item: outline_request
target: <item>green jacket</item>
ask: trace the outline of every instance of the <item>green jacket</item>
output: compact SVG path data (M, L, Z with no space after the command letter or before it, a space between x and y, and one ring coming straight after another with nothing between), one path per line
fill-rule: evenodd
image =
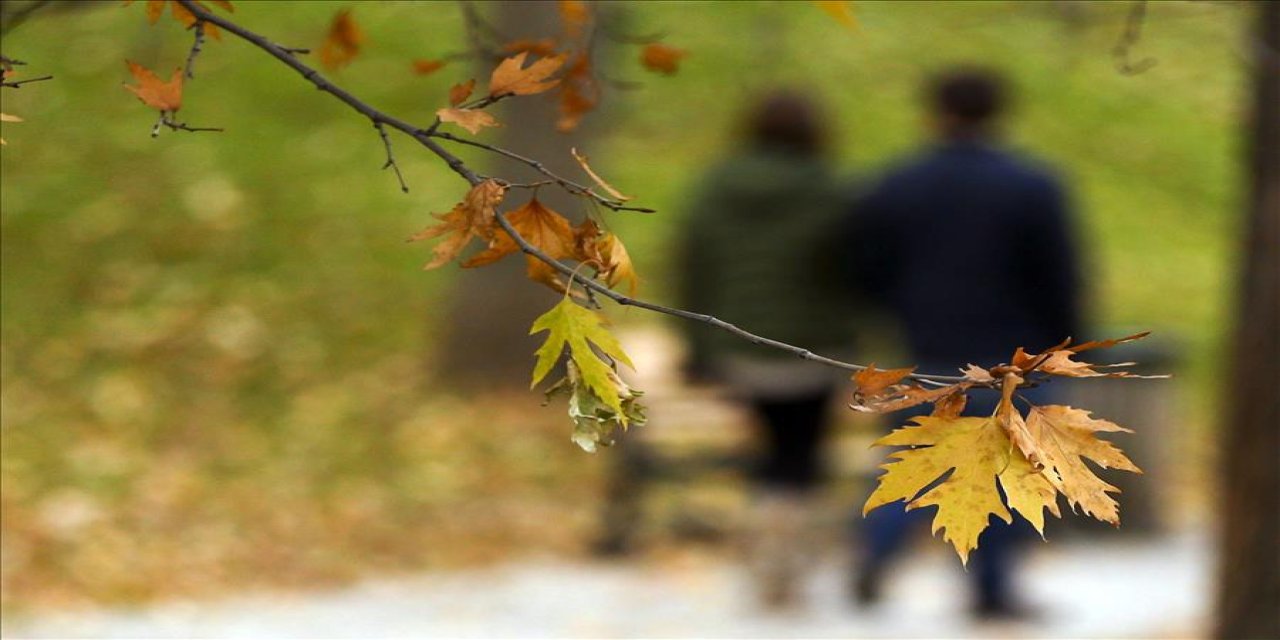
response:
M851 349L853 337L849 286L842 286L836 274L832 237L845 203L823 160L755 149L728 159L710 171L698 188L686 218L678 292L684 309L710 314L759 335L820 352ZM690 348L690 369L706 375L725 356L747 356L765 359L795 359L793 355L771 348L759 346L703 323L683 323Z

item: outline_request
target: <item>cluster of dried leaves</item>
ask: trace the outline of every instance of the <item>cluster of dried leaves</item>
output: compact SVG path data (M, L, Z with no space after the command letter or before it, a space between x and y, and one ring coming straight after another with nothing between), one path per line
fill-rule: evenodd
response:
M1037 355L1018 348L1009 362L986 369L970 363L964 370L962 382L931 388L907 378L913 369L878 370L873 365L855 375L854 410L891 411L931 402L935 405L932 414L879 439L876 446L908 447L894 452L863 512L904 499L908 509L937 505L933 531L945 530L944 536L965 563L992 515L1012 523L1011 509L1022 515L1043 535L1045 510L1060 518L1057 496L1060 492L1074 510L1118 526L1118 504L1109 494L1119 490L1096 476L1083 460L1087 459L1103 468L1141 473L1140 469L1112 444L1097 437L1098 432L1130 432L1112 422L1091 417L1088 411L1061 405L1029 406L1025 414L1014 405L1019 386L1053 377L1147 377L1116 369L1134 363L1100 366L1075 359L1082 352L1141 339L1146 332L1122 338L1071 345L1069 340ZM975 387L1000 388L1001 400L991 416L961 417L969 391Z

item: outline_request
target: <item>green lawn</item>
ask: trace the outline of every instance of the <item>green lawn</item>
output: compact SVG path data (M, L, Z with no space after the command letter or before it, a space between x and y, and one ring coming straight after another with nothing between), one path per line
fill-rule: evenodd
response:
M4 37L4 54L28 61L23 73L57 78L3 93L3 111L26 119L4 127L0 328L4 561L0 593L6 605L147 597L257 580L344 576L370 566L424 566L442 557L419 549L405 533L480 496L553 504L564 494L583 500L598 463L570 449L557 410L533 430L517 416L495 417L441 391L424 391L422 369L452 270L420 272L426 249L402 240L460 198L464 186L431 156L402 142L398 154L413 191L402 195L382 165L384 150L368 124L253 48L230 37L208 44L185 95L183 119L195 126L225 126L227 132L147 136L155 117L124 90L126 57L164 72L184 60L190 37L172 20L149 27L142 7L106 2L37 16ZM782 84L809 89L838 114L837 162L848 174L868 174L921 141L915 89L929 71L952 61L985 62L1007 70L1021 91L1012 138L1018 145L1055 163L1072 181L1091 258L1095 320L1102 326L1147 328L1176 337L1186 348L1183 406L1200 441L1212 415L1220 343L1229 324L1239 198L1242 6L1222 3L1154 3L1135 55L1160 61L1141 76L1120 75L1110 55L1127 9L1121 4L1082 5L1069 21L1052 3L856 3L861 28L848 32L808 3L680 3L636 5L628 28L691 51L677 76L648 76L625 49L612 76L642 82L640 89L607 93L608 133L594 145L592 161L614 184L662 213L612 216L655 299L667 298L672 242L688 187L732 140L736 115L752 92ZM471 75L453 66L426 78L410 74L408 61L464 49L460 14L452 4L360 3L355 12L370 38L362 57L337 75L338 83L390 112L425 124L452 83ZM288 46L317 46L338 2L239 2L234 18ZM115 565L159 549L215 572L206 585L167 584L164 559L149 573ZM505 542L526 533L518 507L479 538ZM443 540L473 539L472 533L426 527ZM265 521L263 539L235 535Z

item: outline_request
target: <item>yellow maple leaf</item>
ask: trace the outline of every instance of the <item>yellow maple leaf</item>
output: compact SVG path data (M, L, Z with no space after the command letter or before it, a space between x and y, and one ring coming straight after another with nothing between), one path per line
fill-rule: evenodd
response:
M556 86L561 81L548 78L560 70L567 58L564 54L539 59L527 67L523 66L528 53L522 52L511 57L504 59L492 73L489 85L489 96L496 97L502 95L530 95L544 92Z
M1108 494L1120 491L1094 474L1084 462L1085 457L1105 469L1117 469L1137 473L1143 473L1122 451L1111 443L1096 437L1096 432L1132 432L1109 421L1092 418L1089 412L1063 405L1045 405L1031 408L1025 421L1026 431L1036 445L1037 456L1043 467L1043 474L1057 489L1063 493L1074 510L1078 506L1086 515L1119 526L1118 503Z
M459 125L470 133L475 134L485 127L497 127L501 125L493 115L480 109L467 109L452 107L438 109L436 113L442 122L447 122Z
M494 234L494 219L496 208L501 202L505 194L505 187L493 180L486 180L474 186L461 201L449 213L432 215L441 221L408 238L410 242L442 236L449 236L435 246L433 259L425 265L423 269L434 269L455 259L473 238L492 239Z
M513 212L506 214L506 219L521 237L551 258L557 260L574 257L574 236L569 222L559 213L545 206L536 197ZM520 248L513 238L502 229L498 229L489 247L484 251L463 262L462 266L467 268L483 266L495 262L508 255L519 252ZM528 276L532 280L544 283L559 291L564 291L564 286L554 268L534 256L525 256Z
M531 388L543 380L559 360L566 347L582 383L602 402L614 412L621 425L626 426L629 421L620 393L614 366L599 354L635 368L618 341L605 327L599 314L574 302L567 294L556 306L535 320L530 330L530 336L547 330L546 340L536 352L537 361L533 370Z
M994 417L916 417L913 425L898 429L876 441L877 446L913 446L890 454L894 460L884 465L877 487L864 505L864 515L877 507L900 500L908 501L907 509L938 506L933 523L934 534L944 529L944 539L950 542L965 563L992 515L1012 523L1012 516L999 497L997 482L1005 489L1009 505L1025 517L1043 533L1044 508L1058 516L1054 488L1043 475L1034 470L1017 449L1012 446L1005 432ZM924 491L949 471L953 472L944 481Z

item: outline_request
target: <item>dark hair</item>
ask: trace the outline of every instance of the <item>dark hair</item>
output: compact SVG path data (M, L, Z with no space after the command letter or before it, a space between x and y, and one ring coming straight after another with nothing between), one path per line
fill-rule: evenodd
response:
M964 67L945 71L934 77L929 86L928 100L934 113L952 118L959 126L969 128L981 128L1000 115L1006 108L1006 85L1004 79L994 71L976 67Z
M818 107L808 98L801 94L789 91L777 91L760 98L745 120L745 134L755 146L807 155L816 155L825 149L827 135L824 119Z

